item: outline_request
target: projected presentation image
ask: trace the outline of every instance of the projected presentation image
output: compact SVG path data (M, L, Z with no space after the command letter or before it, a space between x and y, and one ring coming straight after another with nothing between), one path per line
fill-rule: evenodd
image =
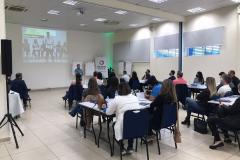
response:
M67 49L67 45L66 32L57 30L45 29L27 27L23 27L22 31L23 45L23 56L24 62L29 63L43 63L48 62L50 63L54 62L59 63L63 63L67 62L68 56Z

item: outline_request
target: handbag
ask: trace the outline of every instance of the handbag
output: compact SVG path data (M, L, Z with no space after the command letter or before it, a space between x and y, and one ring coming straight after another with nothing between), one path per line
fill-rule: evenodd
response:
M203 120L198 118L194 118L194 131L195 131L202 134L207 134L208 132L207 126L207 122Z

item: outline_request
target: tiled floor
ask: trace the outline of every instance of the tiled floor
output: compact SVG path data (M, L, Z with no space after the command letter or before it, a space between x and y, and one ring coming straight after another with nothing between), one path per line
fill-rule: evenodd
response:
M86 139L84 139L82 129L75 129L75 118L70 117L67 110L64 109L64 104L61 98L65 92L65 90L53 90L33 92L31 93L32 101L32 109L27 109L27 110L18 121L18 123L26 136L22 137L18 134L18 139L20 148L16 149L13 141L0 144L0 160L96 160L104 160L119 159L117 147L116 148L115 156L110 157L108 145L104 142L102 140L99 148L95 145L93 140L93 136L88 134ZM240 153L236 144L227 145L220 149L215 151L208 149L209 144L212 143L212 137L209 135L202 135L193 131L192 127L188 128L184 126L181 126L182 139L183 143L179 144L177 151L174 147L172 136L168 131L163 131L161 143L161 155L157 155L157 150L156 143L149 145L150 160L175 160L224 160L240 160ZM123 157L127 160L145 160L146 158L145 146L139 146L138 152L133 154L134 155ZM180 109L180 116L181 120L184 119L186 113Z

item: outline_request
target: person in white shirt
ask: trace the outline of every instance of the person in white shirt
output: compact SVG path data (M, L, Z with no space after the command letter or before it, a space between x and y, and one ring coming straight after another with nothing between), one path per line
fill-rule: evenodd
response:
M106 114L109 115L116 114L116 122L114 127L115 135L116 140L121 140L123 135L123 127L124 113L129 110L140 109L141 109L141 106L139 104L138 98L135 96L131 94L131 90L129 85L125 82L121 82L119 85L118 90L118 96L117 96L108 104L108 108L106 110ZM125 149L123 149L123 155L127 153L132 153L133 151L133 139L129 139L128 141L128 145L127 150Z
M219 88L217 93L220 97L224 97L227 92L231 92L232 90L229 84L231 83L231 77L225 74L222 78L223 78L223 86Z
M127 73L127 71L123 71L123 76L121 77L125 80L124 81L128 83L130 79L130 77Z

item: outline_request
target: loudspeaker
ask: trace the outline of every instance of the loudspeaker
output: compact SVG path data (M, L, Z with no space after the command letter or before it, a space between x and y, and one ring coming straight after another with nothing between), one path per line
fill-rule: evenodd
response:
M1 56L2 70L2 74L9 76L12 74L12 45L11 40L2 39L1 42Z

